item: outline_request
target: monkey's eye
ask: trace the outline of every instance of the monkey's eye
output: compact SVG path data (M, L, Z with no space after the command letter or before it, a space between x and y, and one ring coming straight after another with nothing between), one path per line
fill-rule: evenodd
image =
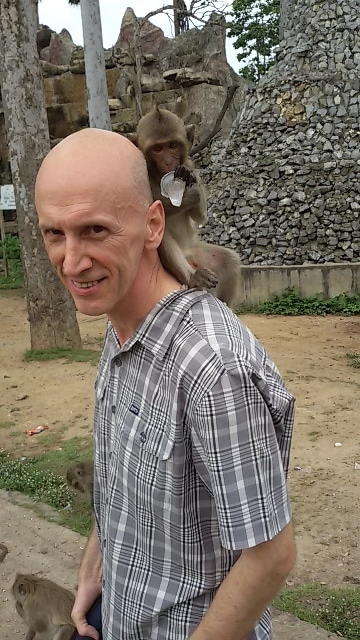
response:
M163 149L163 145L159 144L152 146L152 151L155 151L153 152L158 153L162 151Z
M169 148L173 149L178 147L179 145L180 144L176 141L171 141L169 144Z

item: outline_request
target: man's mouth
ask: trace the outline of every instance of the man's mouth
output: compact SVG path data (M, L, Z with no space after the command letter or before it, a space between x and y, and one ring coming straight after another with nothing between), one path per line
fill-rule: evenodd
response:
M85 289L90 288L98 284L101 280L100 278L99 280L97 280L86 282L81 282L73 281L73 284L78 288L80 288Z

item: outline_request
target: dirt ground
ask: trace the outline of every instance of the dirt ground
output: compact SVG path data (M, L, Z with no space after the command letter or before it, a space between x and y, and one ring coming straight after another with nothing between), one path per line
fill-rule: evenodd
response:
M276 362L290 390L298 401L289 478L298 550L297 564L287 584L295 585L314 580L334 587L360 584L360 470L360 434L359 416L360 370L350 366L346 354L350 352L360 352L360 317L268 317L250 315L242 318L267 349ZM0 293L0 449L15 452L17 456L27 456L61 446L61 439L91 434L92 396L95 368L87 363L67 363L63 360L25 363L22 356L30 346L25 300L16 293ZM104 318L90 318L78 315L84 346L99 348L98 339L104 330ZM47 423L49 430L31 437L26 435L25 430ZM16 552L17 538L11 535L9 526L9 539L0 539Z

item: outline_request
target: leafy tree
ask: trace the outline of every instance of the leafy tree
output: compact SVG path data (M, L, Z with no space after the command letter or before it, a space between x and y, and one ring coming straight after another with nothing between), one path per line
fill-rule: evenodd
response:
M229 25L228 37L236 37L233 47L242 51L236 55L239 62L246 61L247 63L239 69L239 74L247 79L258 81L261 77L273 63L273 51L279 40L279 22L280 0L234 0L232 15L234 19Z

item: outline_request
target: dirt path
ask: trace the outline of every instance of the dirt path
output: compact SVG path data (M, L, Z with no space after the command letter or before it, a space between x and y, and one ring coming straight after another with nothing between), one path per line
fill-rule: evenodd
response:
M296 584L315 581L337 586L360 583L360 470L355 470L355 463L360 464L359 412L360 370L349 366L346 353L360 350L360 318L328 317L279 317L245 316L244 320L272 355L289 387L297 399L297 412L289 479L298 547L298 562L289 582ZM29 332L24 299L12 294L0 294L0 448L25 456L61 446L61 437L83 436L91 433L92 395L95 368L86 363L66 363L62 360L24 363L22 357L29 344ZM104 319L78 316L85 346L99 348L98 338L103 334ZM2 533L1 542L10 545L16 555L17 540L8 526ZM49 425L49 430L32 438L24 434L25 430L45 423Z

